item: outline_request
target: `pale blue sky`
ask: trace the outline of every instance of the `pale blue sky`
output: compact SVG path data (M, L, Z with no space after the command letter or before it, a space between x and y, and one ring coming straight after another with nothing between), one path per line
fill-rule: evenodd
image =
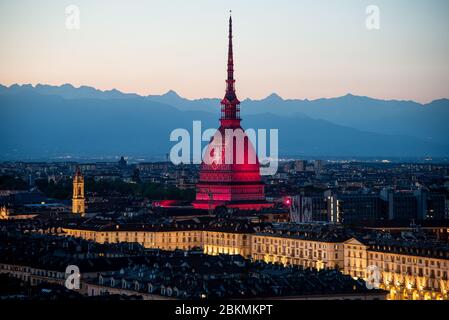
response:
M160 94L172 89L189 98L223 96L225 72L228 10L233 9L237 87L239 98L262 98L275 91L285 98L314 98L339 96L348 93L390 99L410 99L425 102L449 96L449 0L278 0L274 1L252 0L189 0L118 1L108 0L0 0L0 83L6 85L14 83L33 83L88 85L103 89L116 88L123 91L144 94ZM81 30L66 30L65 25L65 7L72 4L80 8ZM380 9L380 30L370 31L365 27L367 5L377 5Z

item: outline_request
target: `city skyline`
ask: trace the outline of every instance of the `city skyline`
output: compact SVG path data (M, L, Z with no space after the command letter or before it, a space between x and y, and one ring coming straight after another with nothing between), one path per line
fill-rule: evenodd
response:
M103 317L124 301L142 301L147 309L172 319L246 316L288 318L300 307L300 301L325 300L356 301L405 300L449 300L449 78L449 41L446 14L449 4L440 0L418 1L315 0L245 1L134 1L127 4L119 0L18 2L4 0L0 5L0 116L0 288L0 302L22 310L19 301L43 306L48 314L65 314L69 302L109 302L99 308ZM64 307L63 313L52 309L60 301ZM123 314L136 310L132 308L120 307Z
M380 14L379 30L369 30L366 25L368 1L348 1L343 3L300 1L283 1L281 5L266 1L262 6L232 1L208 3L203 1L187 4L179 1L161 2L138 2L133 7L117 2L89 2L85 1L35 4L31 2L2 2L0 38L5 45L0 54L0 83L6 85L31 83L87 85L103 90L116 89L125 92L135 92L142 95L164 93L172 89L188 99L223 96L223 72L220 67L224 61L223 37L226 33L225 23L228 10L232 9L239 32L235 33L237 78L240 84L238 93L241 98L261 99L274 92L285 98L313 99L342 96L348 93L385 99L411 100L425 102L448 97L449 72L445 57L449 54L449 38L443 31L449 27L444 15L448 8L447 2L438 0L423 3L418 1L376 1ZM80 11L80 30L66 29L66 7L76 5Z

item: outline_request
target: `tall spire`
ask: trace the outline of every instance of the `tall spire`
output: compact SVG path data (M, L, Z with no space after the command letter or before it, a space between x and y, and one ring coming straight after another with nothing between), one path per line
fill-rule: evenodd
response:
M230 14L229 20L229 24L228 47L228 55L227 68L226 93L225 97L229 102L233 102L236 98L235 89L234 70L233 51L233 45L232 41L233 37L232 32L232 17Z
M228 48L227 74L226 85L226 91L225 96L221 102L222 106L222 110L221 111L222 115L221 119L223 125L225 123L228 125L238 125L240 120L240 113L239 106L240 102L237 98L235 90L234 68L233 51L233 46L232 21L232 17L230 14L229 21Z
M265 201L264 185L260 176L260 164L257 158L257 154L250 140L240 125L240 103L236 96L234 84L234 71L233 50L232 17L229 17L228 53L227 62L226 93L221 102L221 111L220 126L210 142L204 155L198 182L196 186L196 199L193 203L194 208L209 210L214 210L218 207L255 210L273 207L271 203Z

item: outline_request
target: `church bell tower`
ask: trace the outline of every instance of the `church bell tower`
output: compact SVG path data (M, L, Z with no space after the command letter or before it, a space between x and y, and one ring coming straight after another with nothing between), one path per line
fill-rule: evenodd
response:
M81 173L79 167L77 167L75 175L73 179L73 187L72 208L72 213L77 214L81 214L79 215L84 216L85 212L85 206L84 185L84 178Z

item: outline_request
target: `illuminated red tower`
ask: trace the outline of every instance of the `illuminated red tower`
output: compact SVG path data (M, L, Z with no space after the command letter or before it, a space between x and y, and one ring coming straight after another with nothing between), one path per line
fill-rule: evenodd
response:
M260 174L260 165L255 151L250 140L240 125L240 102L237 97L235 90L232 33L232 17L229 17L229 36L227 69L226 92L221 102L221 111L220 126L207 147L201 166L199 181L197 185L196 198L193 204L195 208L204 209L214 209L220 206L256 211L273 205L265 201L264 186ZM228 133L236 134L232 138L226 139ZM238 148L240 140L240 148Z

